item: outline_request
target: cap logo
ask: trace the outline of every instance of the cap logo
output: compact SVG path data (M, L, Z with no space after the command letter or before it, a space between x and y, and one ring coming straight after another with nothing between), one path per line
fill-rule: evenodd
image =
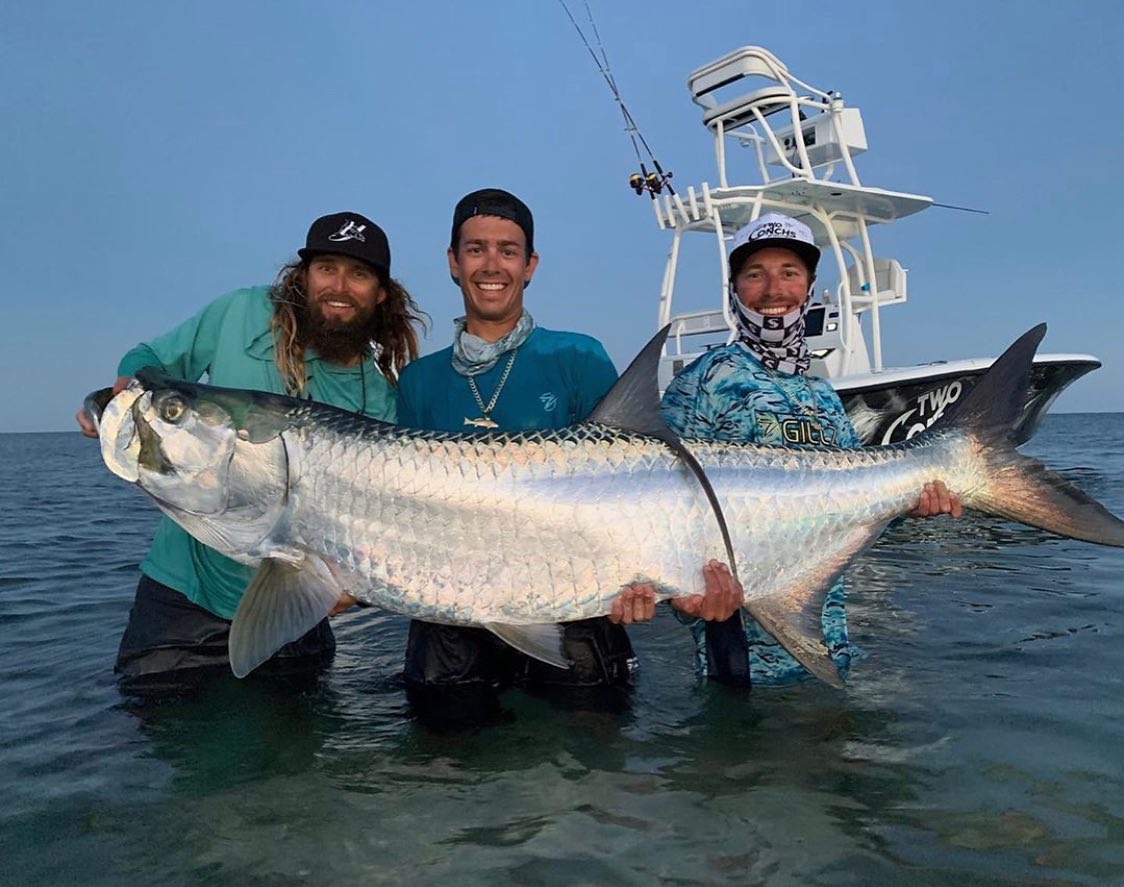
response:
M339 242L351 240L356 240L366 243L364 232L366 225L358 225L353 221L349 220L336 232L328 236L329 241L335 242Z
M760 239L771 238L796 239L800 239L794 229L789 226L779 222L769 222L761 224L755 231L751 232L748 239L752 241Z

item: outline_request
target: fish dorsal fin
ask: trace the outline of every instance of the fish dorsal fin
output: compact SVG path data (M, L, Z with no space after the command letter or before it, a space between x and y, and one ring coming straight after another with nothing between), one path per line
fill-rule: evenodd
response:
M710 481L701 465L661 417L658 383L658 367L664 343L670 330L670 323L660 330L633 360L615 384L594 409L586 421L656 438L666 444L697 478L713 509L723 540L730 569L737 577L737 564L725 516Z
M664 343L670 328L668 324L656 334L633 360L615 384L595 407L587 420L628 431L656 436L665 434L674 436L661 416L658 383L658 367Z

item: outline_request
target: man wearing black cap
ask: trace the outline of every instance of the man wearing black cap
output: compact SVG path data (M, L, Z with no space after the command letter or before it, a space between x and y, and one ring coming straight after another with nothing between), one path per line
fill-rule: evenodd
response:
M396 375L417 353L417 308L404 288L392 278L389 243L381 228L360 214L345 212L321 217L312 223L298 260L283 267L274 284L235 291L216 300L173 330L133 348L120 360L115 391L121 390L140 367L155 366L176 377L196 381L206 374L211 384L281 393L311 399L382 420L396 420ZM229 671L227 648L229 623L253 572L196 541L165 517L141 566L141 577L115 667L125 691L143 696L190 688L198 679L218 669ZM262 673L313 670L330 657L335 645L326 619L304 637L285 647L261 668ZM77 416L84 433L93 437L96 433L81 410Z
M524 291L537 269L532 213L520 199L500 189L485 189L468 194L455 206L448 257L450 274L462 292L465 314L456 320L453 345L410 364L402 374L399 392L399 422L413 427L451 431L495 430L512 431L559 428L582 421L616 380L616 372L602 345L590 336L538 328L523 304ZM472 720L497 711L496 692L516 682L532 686L627 687L634 656L624 629L601 618L565 624L564 647L573 668L564 671L528 658L486 631L412 621L406 655L405 677L411 702L420 717L435 724Z

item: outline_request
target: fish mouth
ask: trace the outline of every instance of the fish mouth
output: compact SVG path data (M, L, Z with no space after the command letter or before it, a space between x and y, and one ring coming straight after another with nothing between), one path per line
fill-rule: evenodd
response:
M233 455L233 435L224 427L214 429L201 419L195 405L187 395L172 388L155 388L143 380L135 380L107 404L100 419L99 432L103 461L112 473L138 486L164 510L200 515L216 515L226 510L229 491L226 484L230 461Z
M105 392L113 393L110 388L91 393L86 399L85 408L97 426L103 460L110 471L128 482L137 483L139 476L139 455L140 445L134 416L136 403L146 393L139 383L134 382L102 405Z
M92 392L86 396L83 402L84 412L96 429L100 428L101 418L106 408L114 396L112 387L105 387Z

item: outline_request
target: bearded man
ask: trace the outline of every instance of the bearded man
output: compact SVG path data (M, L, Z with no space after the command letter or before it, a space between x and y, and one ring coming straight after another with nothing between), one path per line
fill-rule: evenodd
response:
M234 291L205 306L198 314L166 333L134 347L120 360L114 392L121 391L139 368L152 365L177 378L196 381L206 374L209 384L266 391L311 399L391 423L397 419L397 374L418 352L417 326L422 318L409 293L392 278L388 238L380 227L360 214L347 212L323 216L312 223L298 259L282 268L273 284ZM229 672L228 639L230 622L254 571L208 548L165 517L141 566L141 576L115 666L123 691L136 695L158 695L196 687L200 679L219 671ZM333 656L335 642L327 618L305 636L284 647L254 673L283 674L315 672ZM81 410L77 418L86 436L96 437L96 431Z

